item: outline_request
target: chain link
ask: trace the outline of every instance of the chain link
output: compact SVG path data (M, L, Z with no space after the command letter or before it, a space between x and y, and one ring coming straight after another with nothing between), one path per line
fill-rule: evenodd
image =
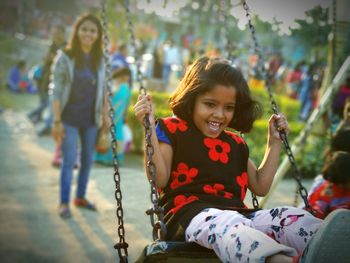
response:
M256 35L255 27L253 26L251 17L250 10L245 0L242 0L243 7L246 12L246 16L248 20L248 24L251 34L253 40L254 48L255 53L258 55L258 70L262 73L267 89L272 110L274 114L278 114L278 109L277 104L273 96L271 84L271 78L263 64L262 53ZM286 133L282 131L279 131L280 137L285 147L286 152L290 163L292 168L292 174L298 185L298 191L304 202L306 209L311 210L307 197L307 192L306 188L302 185L301 181L302 177L301 173L297 165L292 151L289 144Z
M107 89L108 99L108 106L109 108L108 115L110 119L110 126L111 144L113 156L114 175L115 189L115 197L117 205L116 211L116 215L118 220L118 230L119 242L113 247L118 250L119 259L121 263L128 263L128 250L127 252L128 245L125 241L125 233L123 215L122 201L122 197L119 168L118 169L117 150L116 131L116 127L114 123L114 110L112 106L112 99L111 82L112 84L111 71L110 58L108 49L109 45L109 40L107 32L108 24L107 26L106 5L106 0L102 0L101 5L101 20L103 32L104 51L103 54L105 69L106 76L105 77L104 84Z
M151 200L153 207L147 210L146 214L150 216L150 221L153 228L153 240L164 240L166 235L166 227L164 221L164 212L163 208L159 206L159 194L156 187L155 182L156 166L153 160L154 148L151 141L152 133L151 125L149 119L148 115L144 117L145 140L145 150L147 161L147 172L150 178L149 180L151 191ZM128 28L130 37L130 41L132 46L134 50L136 66L137 70L137 81L139 84L139 93L146 95L147 92L143 85L143 75L140 69L140 61L138 60L139 56L137 56L136 38L135 38L129 5L129 1L125 0L124 3L128 24Z

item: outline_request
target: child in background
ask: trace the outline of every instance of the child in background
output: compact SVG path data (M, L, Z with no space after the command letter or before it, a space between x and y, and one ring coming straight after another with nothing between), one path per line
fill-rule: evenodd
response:
M17 64L11 68L8 76L6 85L9 90L16 93L21 92L35 93L36 91L29 79L26 70L26 61L24 60L19 60Z
M125 150L127 146L124 135L123 130L123 126L125 121L125 117L130 102L131 94L130 84L131 76L131 72L128 67L124 67L118 69L114 71L112 76L114 81L112 87L112 104L114 111L114 123L116 127L116 138L118 147L117 152L117 158L119 163L123 162ZM102 164L109 165L113 165L113 156L112 149L113 148L109 147L108 151L105 153L96 152L95 157L95 161Z
M350 177L349 173L350 169L350 153L343 151L337 151L329 154L326 158L324 166L322 170L322 176L324 180L318 182L314 187L308 198L309 202L317 217L323 219L333 210L341 208L350 209Z
M176 116L155 120L151 96L140 95L134 107L137 119L142 123L144 118L148 113L152 131L151 141L154 148L153 160L156 166L155 184L161 190L159 203L164 209L164 218L167 228L166 240L183 240L196 243L209 249L213 249L222 262L293 262L303 250L319 227L322 221L301 209L290 207L281 207L255 211L247 208L243 201L248 187L255 195L264 196L269 190L277 169L282 142L278 130L289 132L288 123L283 114L271 116L269 120L266 152L261 165L257 168L249 158L249 150L244 139L225 129L230 128L243 133L249 132L261 111L259 104L251 98L249 88L240 71L233 67L226 61L218 58L214 59L204 57L197 60L188 70L170 99L170 107Z

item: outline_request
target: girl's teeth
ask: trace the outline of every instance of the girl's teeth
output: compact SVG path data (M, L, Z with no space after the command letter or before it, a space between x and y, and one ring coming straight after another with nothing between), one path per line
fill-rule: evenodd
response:
M210 130L217 131L219 129L220 125L219 123L213 122L209 122L209 128Z

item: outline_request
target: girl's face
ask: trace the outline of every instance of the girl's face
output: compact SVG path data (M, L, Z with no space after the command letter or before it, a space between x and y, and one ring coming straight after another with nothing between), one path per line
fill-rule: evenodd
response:
M87 49L91 49L98 37L98 28L96 24L89 20L85 20L80 26L78 30L78 38L81 46L87 48Z
M234 116L234 112L236 100L236 89L231 86L216 85L214 88L207 92L196 97L195 102L193 116L193 121L196 126L205 136L209 137L214 138L218 137L223 130L228 126Z

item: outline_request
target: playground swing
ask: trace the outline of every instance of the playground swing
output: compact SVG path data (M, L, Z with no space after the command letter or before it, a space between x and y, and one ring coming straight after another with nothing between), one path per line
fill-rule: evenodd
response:
M153 153L153 147L151 143L151 130L149 120L146 116L144 120L145 134L145 146L147 158L147 169L150 176L151 200L154 206L145 212L150 216L150 219L153 229L153 238L155 242L145 247L143 252L137 262L205 262L220 262L213 251L193 243L164 241L166 233L166 229L163 218L163 208L158 205L159 195L155 185L155 177L156 169L155 164L152 159ZM347 224L350 220L350 212L343 210L338 210L330 215L306 248L300 262L331 262L336 256L338 258L337 262L348 262L349 258L349 254L347 250L350 245L350 229ZM119 242L113 247L118 250L119 261L123 263L128 262L128 245L125 240L125 233L123 217L122 198L122 194L120 186L120 176L117 158L117 143L115 139L116 128L113 122L114 112L111 106L111 68L109 62L108 46L109 42L107 32L106 11L105 7L106 1L102 0L102 22L104 37L104 61L106 65L106 75L105 84L107 88L109 108L109 116L111 120L111 125L110 130L112 139L111 143L113 154L114 178L116 187L115 194L117 205L116 213L118 221L118 230ZM302 197L306 207L309 208L306 189L301 185L301 175L296 163L285 133L280 133L281 138L286 149L289 160L293 168L293 174L299 186L299 193ZM253 25L252 25L248 4L243 0L242 3L245 10L254 43L255 52L261 56ZM136 50L136 44L130 12L128 4L128 0L125 0L125 8L128 21L128 27L133 48ZM272 94L269 78L260 62L260 69L264 74L273 112L277 114L277 106ZM142 79L142 75L139 65L136 63L137 73L137 81L139 84L139 94L146 94L146 90L143 86ZM335 243L341 233L349 237L340 244ZM253 204L254 208L260 207L256 198L253 194ZM347 253L345 257L341 257L343 253ZM321 248L322 253L318 253ZM334 244L338 245L336 248Z

